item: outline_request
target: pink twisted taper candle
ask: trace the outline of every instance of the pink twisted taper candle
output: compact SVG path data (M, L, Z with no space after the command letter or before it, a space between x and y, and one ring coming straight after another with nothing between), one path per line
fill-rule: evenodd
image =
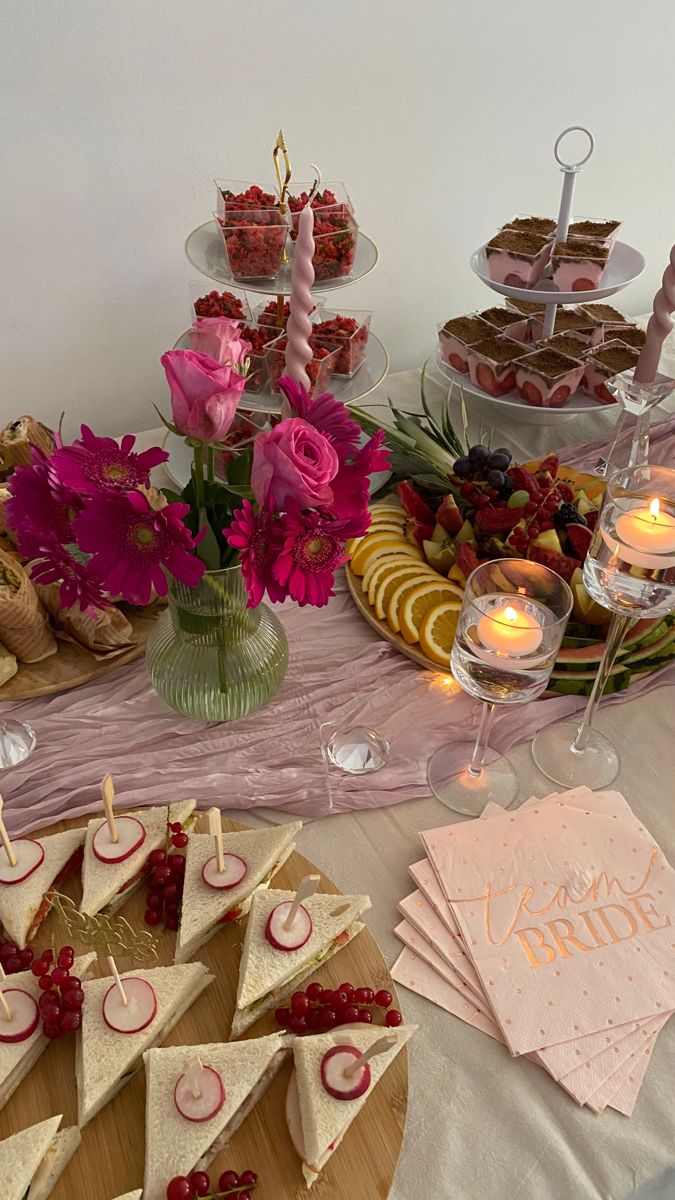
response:
M662 279L662 286L655 295L653 306L653 313L649 320L646 333L646 341L641 351L634 373L635 382L646 384L653 382L656 376L663 343L667 334L673 329L673 322L669 315L675 311L675 245L670 251L670 260Z
M287 345L285 355L286 373L294 380L310 390L311 386L306 367L314 355L308 340L312 332L311 314L316 304L310 290L315 280L313 261L315 246L313 235L314 213L309 201L299 214L297 239L295 243L289 306L290 310L287 325Z

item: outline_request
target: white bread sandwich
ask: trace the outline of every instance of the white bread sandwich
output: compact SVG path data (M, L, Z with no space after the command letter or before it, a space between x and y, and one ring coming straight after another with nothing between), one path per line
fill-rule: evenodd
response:
M50 911L51 901L47 894L50 889L56 889L79 868L82 858L82 847L84 840L84 829L81 828L37 838L25 837L12 840L11 844L16 864L11 866L5 848L0 848L0 922L8 940L13 940L21 950L34 938L40 925Z
M297 1038L293 1042L294 1069L289 1082L286 1103L286 1115L291 1139L302 1161L302 1167L307 1187L311 1187L340 1143L351 1123L363 1107L386 1070L418 1027L414 1025L402 1025L393 1029L363 1025L357 1027L347 1026L322 1034ZM389 1046L349 1073L356 1060L379 1042L385 1043L391 1041Z
M280 1004L298 988L301 982L357 935L364 927L358 918L370 907L370 899L367 895L356 896L315 894L304 900L298 910L290 930L285 928L296 893L277 890L269 890L254 894L247 922L240 965L236 1006L230 1037L237 1038L264 1013Z
M237 1043L221 1043L149 1050L144 1056L146 1071L146 1123L144 1200L165 1200L168 1183L177 1176L187 1176L194 1170L205 1170L230 1139L259 1100L287 1056L289 1039L283 1032Z
M142 1066L143 1053L164 1039L213 978L205 966L198 962L183 965L132 970L120 976L127 1003L123 1004L117 984L111 976L83 982L84 997L81 1028L77 1033L76 1069L78 1096L78 1122L81 1128L104 1107Z
M116 1198L116 1200L141 1200L142 1193L142 1189L136 1189Z
M40 1013L37 1025L29 1032L35 1020L31 1021L25 1026L25 1036L20 1040L2 1041L2 1030L0 1027L0 1109L6 1104L17 1088L21 1084L49 1044L49 1039L44 1035L42 1016ZM34 1004L38 1005L42 993L39 987L39 980L29 971L15 973L8 977L2 989L10 991L17 989L33 998ZM84 979L97 959L96 953L92 952L75 959L72 971L73 976ZM11 995L7 998L12 1001Z
M81 1141L79 1129L71 1127L58 1131L62 1116L58 1115L12 1135L0 1143L0 1176L4 1181L2 1188L2 1200L47 1200L62 1173L75 1153Z
M107 820L103 814L89 821L86 832L82 878L83 893L80 912L93 916L101 912L112 916L144 882L152 870L149 858L153 851L166 848L170 838L169 823L180 822L185 826L195 810L195 801L184 801L173 805L134 810L124 814L115 814L118 842L111 843Z
M273 877L295 849L294 838L303 825L298 821L267 829L259 829L222 834L224 872L219 872L214 839L209 833L191 834L187 849L180 923L177 937L175 962L187 961L227 922L238 919L248 912L254 892L268 888Z

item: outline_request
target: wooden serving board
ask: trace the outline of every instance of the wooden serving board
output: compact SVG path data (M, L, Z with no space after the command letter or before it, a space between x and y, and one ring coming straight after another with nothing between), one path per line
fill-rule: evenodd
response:
M403 1049L378 1085L377 1091L350 1127L343 1142L310 1194L320 1200L385 1200L389 1193L402 1143L407 1107L408 1082L407 1051ZM141 1070L82 1131L82 1145L52 1192L50 1200L109 1200L142 1185L144 1160L145 1078ZM291 1068L289 1060L233 1138L209 1168L212 1185L222 1170L255 1170L259 1177L253 1200L300 1200L308 1196L299 1161L288 1134L285 1116L285 1097ZM227 1040L234 1008L243 928L234 924L224 927L198 954L216 977L165 1040L167 1045L196 1044ZM50 1045L0 1114L0 1139L49 1116L63 1112L62 1128L76 1123L75 1042L72 1034ZM396 990L375 940L367 928L321 969L318 977L331 988L349 979L355 986L387 987L398 1007ZM275 878L275 887L292 888L316 868L296 851ZM144 888L120 912L136 927L143 927ZM176 935L166 932L160 935L157 965L171 964ZM246 1036L260 1037L278 1028L269 1013L248 1030ZM58 927L53 913L41 928L37 949L42 950ZM31 836L74 828L79 821L63 821ZM64 889L78 901L81 895L79 877ZM322 873L320 890L333 894L339 891ZM247 828L239 823L223 818L225 832ZM118 959L120 971L133 968L132 960ZM107 965L101 964L100 974L108 974ZM74 942L77 953L85 950Z
M134 608L125 608L124 613L133 628L136 644L118 655L99 660L75 643L57 638L58 652L39 662L31 664L19 663L17 673L0 688L0 701L18 701L66 691L92 681L136 660L143 655L150 632L163 609L163 605L154 605L148 609Z

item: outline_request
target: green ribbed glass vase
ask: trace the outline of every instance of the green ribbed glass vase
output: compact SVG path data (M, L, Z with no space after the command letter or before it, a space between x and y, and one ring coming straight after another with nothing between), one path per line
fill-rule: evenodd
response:
M246 609L246 595L241 568L237 566L205 573L197 588L189 589L171 578L169 588L169 608L160 617L150 635L146 649L146 663L152 685L170 706L186 716L222 722L241 718L262 707L275 694L284 678L288 660L287 640L280 621L264 603L253 609Z

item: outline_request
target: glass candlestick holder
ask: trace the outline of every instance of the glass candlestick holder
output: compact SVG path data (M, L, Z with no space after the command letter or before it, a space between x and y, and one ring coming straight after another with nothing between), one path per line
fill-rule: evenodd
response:
M451 671L457 683L469 694L484 702L475 743L453 743L436 751L428 765L428 781L433 794L451 810L470 816L477 816L489 800L507 809L517 796L517 780L511 762L489 750L488 742L491 722L498 707L525 703L540 696L547 686L573 604L571 589L559 575L542 565L521 559L499 559L480 564L468 578L451 655Z
M649 453L649 430L652 410L661 403L675 388L675 380L659 374L654 381L649 383L636 383L631 372L616 376L613 381L605 385L610 392L614 394L621 410L614 429L614 437L606 458L600 459L596 465L596 472L608 478L621 468L628 468L648 463Z
M565 787L573 787L583 784L593 789L605 787L613 781L621 766L618 751L609 738L592 727L603 691L625 634L636 618L660 618L675 610L675 470L643 465L615 473L609 481L595 531L584 564L584 586L593 599L612 612L602 659L581 722L572 720L541 730L533 740L532 751L535 763L548 778Z

